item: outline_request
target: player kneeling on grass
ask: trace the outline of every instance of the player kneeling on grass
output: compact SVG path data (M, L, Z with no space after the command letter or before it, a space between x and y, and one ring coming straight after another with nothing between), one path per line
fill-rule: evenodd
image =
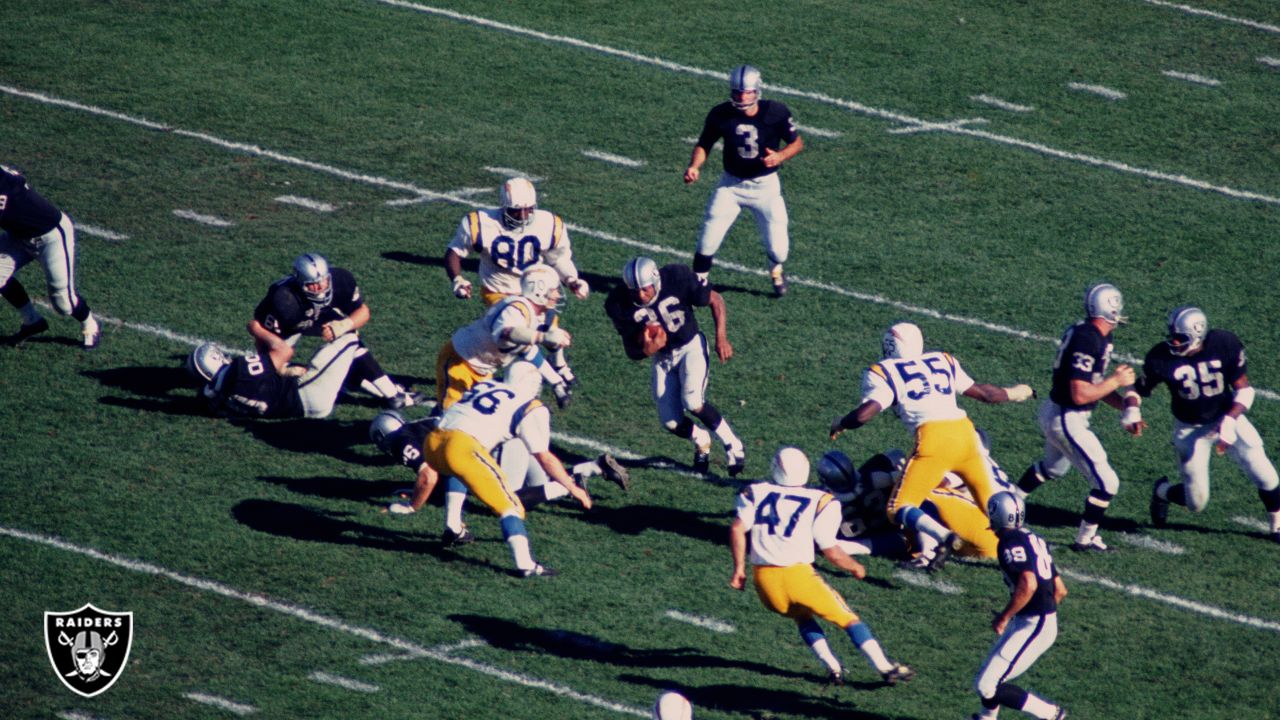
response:
M915 674L910 667L889 660L869 628L819 576L813 566L815 543L830 562L861 580L867 577L865 568L837 546L836 533L841 519L840 502L823 489L806 487L811 465L803 452L793 447L782 447L772 459L770 480L749 485L738 497L735 518L729 531L733 566L730 587L745 590L749 534L754 584L759 598L768 609L794 620L802 638L826 667L832 682L842 683L842 669L815 617L820 617L841 627L887 684L911 680Z
M987 507L990 523L999 537L998 558L1005 581L1011 592L1010 600L992 622L991 628L1000 635L974 680L984 711L972 716L974 720L995 720L1000 705L1022 711L1042 720L1065 720L1066 710L1008 682L1025 672L1055 641L1057 634L1057 605L1067 594L1067 590L1055 567L1052 557L1043 539L1023 527L1025 512L1023 503L1014 492L1001 491L991 496Z

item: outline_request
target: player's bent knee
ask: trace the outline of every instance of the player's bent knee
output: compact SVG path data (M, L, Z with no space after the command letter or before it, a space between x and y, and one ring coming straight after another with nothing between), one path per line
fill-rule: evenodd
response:
M974 689L981 698L988 701L994 699L998 688L998 683L995 675L991 673L983 672L975 678L974 685Z
M65 316L70 316L74 308L74 303L70 293L63 291L50 292L49 299L52 305L59 314Z

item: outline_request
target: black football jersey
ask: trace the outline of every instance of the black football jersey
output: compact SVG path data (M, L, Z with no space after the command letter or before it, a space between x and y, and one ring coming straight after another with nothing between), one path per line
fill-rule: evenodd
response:
M236 417L279 418L303 417L305 413L298 390L298 379L282 377L268 359L264 360L254 353L236 358L218 374L206 388L205 395L213 412L218 415Z
M1043 539L1024 528L998 530L998 559L1006 585L1013 591L1022 572L1030 571L1036 576L1037 586L1031 599L1017 615L1038 615L1056 612L1056 602L1054 598L1054 579L1058 574L1051 555Z
M876 454L857 469L860 479L860 494L847 500L841 496L842 521L839 533L840 538L854 538L886 532L895 528L887 516L888 493L892 488L876 488L871 481L871 474L876 473L892 473L895 469L892 460L883 454Z
M619 285L610 292L605 303L606 312L623 340L628 357L639 360L644 357L639 337L645 325L652 322L660 323L668 335L667 348L672 349L682 346L700 333L694 307L705 307L710 304L711 290L709 283L700 280L686 264L670 264L659 268L661 287L656 299L648 306L636 306L631 290L624 285Z
M1069 409L1091 410L1097 403L1078 405L1072 401L1070 386L1072 380L1079 379L1095 384L1103 381L1113 348L1112 342L1089 321L1081 321L1069 328L1063 335L1053 369L1050 397L1059 406Z
M1149 396L1160 384L1166 384L1170 390L1172 414L1181 422L1193 424L1206 424L1216 422L1229 411L1235 396L1234 383L1248 372L1244 347L1238 337L1229 331L1213 329L1206 336L1199 351L1193 355L1185 357L1174 355L1166 343L1158 343L1147 353L1143 367L1143 375L1134 388L1142 395Z
M789 109L781 102L760 99L758 112L753 117L748 117L728 102L717 105L708 113L697 144L709 153L717 141L723 137L725 144L723 154L724 170L738 178L756 178L776 172L777 168L767 168L764 164L765 149L780 150L783 140L790 144L800 136Z
M60 223L62 212L29 186L25 177L16 170L0 165L0 230L9 233L16 240L28 240L39 237L53 230Z
M347 317L364 304L353 274L342 268L335 267L330 269L333 293L329 303L324 305L314 303L306 297L291 275L273 283L266 296L255 309L254 318L267 329L280 336L286 338L300 333L306 335L320 335L324 324Z
M421 466L426 461L423 457L423 449L426 437L437 426L438 418L431 417L425 419L405 424L389 438L392 455L403 465L417 473Z

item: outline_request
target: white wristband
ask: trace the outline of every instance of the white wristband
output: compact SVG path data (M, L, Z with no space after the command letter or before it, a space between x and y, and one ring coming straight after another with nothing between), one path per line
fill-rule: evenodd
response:
M335 339L352 331L355 323L349 318L343 318L329 323L329 326L334 335Z
M1255 390L1250 386L1245 386L1247 387L1236 390L1233 400L1248 411L1251 407L1255 398Z
M1019 384L1011 387L1004 388L1010 402L1023 402L1034 397L1034 391L1028 384Z
M1121 424L1127 427L1141 422L1142 418L1140 408L1136 406L1130 406L1125 408L1121 417Z

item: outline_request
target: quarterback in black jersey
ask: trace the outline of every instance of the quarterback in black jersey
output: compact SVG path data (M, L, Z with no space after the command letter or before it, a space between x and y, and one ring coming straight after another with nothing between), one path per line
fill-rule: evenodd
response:
M309 366L289 367L287 373L281 373L267 357L255 353L231 358L210 342L200 345L187 358L186 367L189 373L203 383L200 394L214 415L226 417L274 419L287 418L324 418L331 413L359 348L359 340L353 335L347 335L325 346L316 353Z
M279 373L287 374L298 370L288 365L294 354L294 345L301 335L317 336L329 344L349 334L356 338L358 346L350 378L367 392L386 401L389 406L398 408L425 403L426 395L402 387L390 378L356 334L371 318L353 274L342 268L330 267L326 259L316 253L306 253L295 260L292 274L273 283L266 296L256 307L248 328L259 354L269 359Z
M1076 540L1071 547L1078 551L1106 551L1110 549L1097 533L1097 529L1119 487L1119 477L1109 463L1106 451L1089 425L1095 405L1100 401L1123 411L1120 424L1133 435L1140 435L1146 426L1139 409L1140 398L1131 388L1137 376L1133 368L1125 364L1118 365L1109 377L1106 373L1112 350L1110 336L1117 326L1125 322L1123 296L1113 285L1103 283L1091 287L1085 294L1086 319L1070 327L1063 335L1053 367L1052 386L1049 396L1041 405L1038 421L1045 439L1043 457L1025 471L1017 485L1029 494L1048 480L1063 477L1074 466L1091 481Z
M1229 455L1254 484L1270 519L1270 537L1280 543L1280 475L1266 455L1261 435L1245 415L1256 395L1248 380L1245 348L1237 336L1226 330L1210 329L1204 311L1190 305L1173 309L1169 316L1167 340L1152 347L1146 356L1136 391L1145 398L1161 385L1169 387L1174 426L1172 443L1179 459L1181 483L1174 484L1161 477L1154 486L1150 506L1152 521L1157 527L1166 525L1170 502L1198 512L1206 507L1210 494L1209 477L1210 448Z
M684 265L672 264L659 268L651 258L637 257L627 262L623 270L624 286L615 287L606 298L605 309L621 339L628 357L636 361L650 356L653 360L652 388L660 420L666 429L679 437L691 440L695 447L694 469L704 473L709 469L710 429L725 446L727 472L736 477L745 467L745 447L717 409L704 398L709 370L707 342L699 329L694 307L710 307L715 327L715 349L721 362L728 362L734 351L727 338L727 315L723 298ZM706 429L694 425L687 412L700 420Z
M74 225L68 216L30 187L25 177L17 170L0 165L0 295L22 315L22 324L17 333L6 340L14 346L30 337L47 331L49 326L31 300L24 286L15 276L17 271L33 260L39 260L45 271L50 299L57 313L71 316L82 323L82 344L85 349L97 348L100 340L100 328L87 303L78 293L75 280L76 239Z
M763 86L759 69L743 64L730 73L730 101L715 106L708 114L684 175L684 183L690 184L699 180L701 168L717 141L724 139L723 159L724 171L707 205L703 228L694 258L693 269L703 280L707 279L717 252L725 236L743 207L751 209L762 235L762 244L771 264L771 274L775 295L780 297L787 292L788 284L783 269L789 253L788 216L777 172L779 167L803 150L804 144L789 109L783 103L761 99Z

